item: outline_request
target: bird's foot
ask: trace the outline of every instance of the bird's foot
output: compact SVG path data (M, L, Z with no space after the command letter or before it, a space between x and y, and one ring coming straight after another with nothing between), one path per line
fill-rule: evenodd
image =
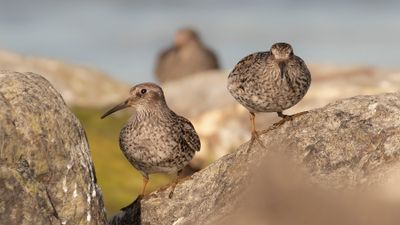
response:
M192 178L192 176L186 176L188 177L178 178L172 185L172 189L169 194L170 195L168 195L170 199L172 198L176 187L178 183L181 183L187 180L191 180Z
M267 133L275 128L274 125L264 130L260 131L260 135L264 135L263 134Z
M255 130L254 129L251 133L251 139L253 140L254 139L258 139L259 137L259 133Z
M136 199L131 203L127 206L124 207L119 210L124 211L125 211L133 207L138 204L140 204L140 202L143 198L145 196L141 195L138 195Z
M303 115L308 113L308 111L302 111L304 112L300 112L292 115L285 115L281 114L283 115L282 118L284 119L282 119L278 122L273 124L272 129L274 129L282 125L288 121L292 121L295 118ZM266 132L269 131L268 129ZM264 131L263 133L265 133Z
M176 183L175 182L172 186L172 190L170 192L168 196L170 200L172 198L175 190L176 185L178 184Z
M265 146L262 141L260 137L260 134L263 134L256 131L252 131L252 135L246 152L249 152L252 148L255 142L257 143L264 148L265 148Z
M251 150L254 143L258 138L258 134L256 132L252 132L252 135L247 148L246 153L247 153Z
M192 176L187 176L185 177L179 178L177 182L177 183L181 183L187 180L192 180L193 179Z
M171 185L172 184L168 184L164 186L163 186L158 189L158 191L164 191L168 189Z
M301 116L305 114L309 113L309 111L302 111L304 112L300 112L290 116L292 116L292 118L293 118Z
M173 196L174 191L176 186L177 186L177 184L181 183L187 180L191 180L193 178L190 176L186 176L188 177L179 178L177 179L173 182L172 183L162 187L157 190L162 191L164 191L171 187L172 189L169 194L169 198L172 198Z
M288 116L282 119L276 123L273 124L272 128L276 128L284 124L285 122L293 120L292 119L292 117L290 116Z

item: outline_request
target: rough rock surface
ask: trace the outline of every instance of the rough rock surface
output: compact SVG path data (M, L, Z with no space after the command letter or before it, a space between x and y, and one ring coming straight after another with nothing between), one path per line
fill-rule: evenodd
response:
M62 98L49 82L42 77L32 73L23 73L0 71L0 218L1 224L64 224L105 224L106 220L101 193L97 186L95 175L84 130L77 119L66 106Z
M258 160L267 157L269 153L283 151L307 170L311 181L319 186L338 190L371 187L377 187L377 193L387 194L389 189L393 191L390 195L391 200L400 193L398 188L399 183L400 143L400 93L394 93L371 96L360 96L337 101L322 108L313 110L279 127L267 130L260 137L261 142L246 143L240 146L236 152L225 156L201 171L194 174L192 178L177 185L172 199L168 199L169 189L156 191L127 210L112 218L111 224L134 224L133 215L140 216L143 224L208 224L214 222L233 211L241 193L245 190L250 167ZM295 199L302 196L294 195Z
M190 119L194 125L202 141L202 150L195 157L195 163L203 165L235 150L237 146L250 138L250 127L249 116L247 110L236 102L226 89L226 81L229 71L214 71L210 72L206 72L174 82L169 82L163 85L167 100L170 107L179 114L183 115ZM362 66L315 65L310 64L309 68L311 72L313 81L309 90L305 97L297 105L284 112L288 114L293 114L301 111L308 110L323 106L333 101L358 95L367 95L378 94L400 90L400 72ZM257 126L262 128L279 120L275 113L256 114ZM198 103L201 98L201 104Z

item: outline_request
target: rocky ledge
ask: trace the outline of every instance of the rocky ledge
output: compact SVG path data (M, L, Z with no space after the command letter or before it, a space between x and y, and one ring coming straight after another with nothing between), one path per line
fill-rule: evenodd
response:
M400 183L400 93L371 96L360 96L337 101L322 108L313 110L278 127L265 130L258 140L248 142L240 146L236 152L225 156L177 186L172 199L168 198L169 189L156 191L135 204L129 209L112 218L112 224L134 224L131 215L140 216L142 224L238 224L263 224L267 221L276 221L270 224L327 224L317 220L318 216L314 214L304 223L299 221L283 222L283 218L303 218L298 215L293 215L293 211L302 212L308 203L323 205L338 205L345 204L340 197L316 201L315 193L321 190L341 191L353 191L361 189L380 198L378 211L375 207L378 203L367 202L371 195L361 197L365 202L364 206L372 205L367 209L392 220L387 223L382 218L377 224L397 224L400 220L396 213L388 215L377 213L388 198L396 207L391 206L389 212L399 209L400 191L397 187ZM360 213L360 207L352 206L348 211L349 217L342 216L340 211L327 211L325 218L331 218L330 223L338 218L348 218L343 222L331 224L345 224L350 221L354 224L374 224L364 217L359 221L356 212ZM264 205L264 210L248 210L243 204L247 198ZM267 186L258 183L253 180L269 182ZM237 216L248 212L247 216L237 218ZM285 155L283 157L275 157L277 153ZM258 187L258 192L248 192ZM286 196L285 200L276 196ZM253 221L255 217L263 220ZM282 203L286 208L280 209Z

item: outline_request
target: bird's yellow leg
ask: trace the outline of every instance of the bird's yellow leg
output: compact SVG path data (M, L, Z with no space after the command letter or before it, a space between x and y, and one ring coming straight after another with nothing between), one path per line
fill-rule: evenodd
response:
M256 129L255 118L255 114L252 112L250 112L250 119L252 128L251 129L252 138L257 138L258 135Z
M185 180L191 179L191 176L183 177L182 176L182 170L180 170L179 172L178 170L177 176L175 180L171 185L172 190L171 191L169 194L169 198L172 198L173 196L174 191L176 186L179 182L181 182Z
M252 127L251 131L252 135L248 145L247 152L249 152L252 148L255 141L262 147L265 148L265 147L260 138L259 139L259 134L256 129L255 118L255 113L251 112L250 113L250 119Z
M295 118L305 114L309 112L307 111L302 111L304 112L300 112L292 115L286 115L281 112L277 112L278 116L282 118L279 122L273 124L274 129L275 128L280 126L284 124L285 122L293 120Z
M305 111L301 112L291 115L292 118L298 117L303 115L309 113L309 111Z
M140 195L145 196L145 192L147 184L148 184L149 178L145 176L143 176L143 185L142 194Z

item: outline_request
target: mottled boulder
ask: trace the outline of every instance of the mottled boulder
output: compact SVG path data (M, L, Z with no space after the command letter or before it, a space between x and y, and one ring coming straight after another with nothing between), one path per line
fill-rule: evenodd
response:
M269 224L328 224L326 219L332 219L329 224L375 224L398 224L400 219L397 215L400 208L399 194L400 172L400 93L372 96L362 96L341 100L311 111L279 127L267 129L260 137L260 141L248 142L240 146L236 152L225 156L201 171L194 174L192 178L177 185L172 199L168 199L169 189L157 191L111 219L111 224L137 224L135 218L141 217L142 224L236 224ZM365 202L358 205L349 205L344 202L336 202L339 197L326 198L327 194L318 194L317 187L323 190L349 191L358 189L369 190L379 198L386 196L391 200L389 210L385 210L386 204L377 203L365 197L360 198ZM288 158L281 162L289 161L297 167L286 173L282 173L287 167L282 163L268 169L259 171L257 179L269 181L268 186L248 192L247 187L253 183L254 168L270 159L273 153L282 153ZM241 203L246 199L243 193L250 194L252 200L261 200L257 207L262 213L246 217L223 222L226 218L235 217L247 210ZM277 185L278 181L292 182L296 179L305 183L304 187L296 185ZM300 179L295 174L299 171L305 171L305 176ZM369 219L373 212L382 217ZM252 220L261 215L263 219L257 222ZM332 223L335 219L343 219L344 222ZM326 209L335 208L321 212L320 208ZM345 197L349 204L351 198ZM308 208L308 203L315 204ZM277 160L270 160L272 164Z
M42 77L32 73L23 73L0 71L0 224L19 224L105 224L106 220L101 193L96 184L96 179L85 133L81 125L65 104L62 98L49 82Z

